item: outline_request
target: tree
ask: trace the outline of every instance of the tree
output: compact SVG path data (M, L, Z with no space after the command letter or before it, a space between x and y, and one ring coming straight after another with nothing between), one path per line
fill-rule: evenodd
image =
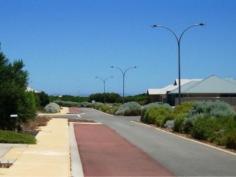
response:
M46 93L42 91L42 92L37 93L36 95L37 95L39 100L39 104L41 107L45 107L50 101L49 102L49 97L47 93L46 95Z
M15 129L18 125L18 124L26 121L35 117L35 107L34 109L35 103L34 96L30 93L26 92L28 76L28 72L24 70L24 65L22 60L20 60L10 63L3 53L0 53L0 109L0 129ZM18 114L19 118L10 118L10 114Z
M96 94L91 94L89 97L89 101L93 101L93 100L97 102L104 102L105 99L105 102L110 103L120 103L122 100L121 96L119 94L115 93L94 93Z

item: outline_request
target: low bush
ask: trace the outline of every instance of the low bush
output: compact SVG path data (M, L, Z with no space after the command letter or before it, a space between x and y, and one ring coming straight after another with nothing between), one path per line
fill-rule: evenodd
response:
M91 108L93 104L89 102L81 102L80 104L79 102L79 107Z
M44 110L48 113L59 113L60 111L60 106L58 104L54 103L49 103L49 104L45 106Z
M220 101L198 101L193 103L192 115L197 114L207 114L207 115L221 118L224 117L230 117L235 115L235 112L232 106L227 103Z
M36 142L36 141L35 137L29 134L22 133L18 133L11 131L6 131L0 130L0 143L13 143L30 144L35 144Z
M156 103L150 103L146 105L143 106L141 110L141 120L142 122L146 122L145 119L144 114L145 116L146 111L151 108L155 107L159 108L157 107L165 107L169 109L171 109L171 106L169 104L163 103L165 104L158 102L154 102Z
M224 145L228 148L236 149L236 121L233 117L226 120L221 120L224 122L222 123L221 124L221 130L215 137L214 141L215 143L220 145ZM218 118L217 120L219 120Z
M53 102L61 106L66 107L79 107L80 105L78 102L68 101L56 100Z
M135 102L129 102L127 103L126 103L120 106L118 110L114 113L117 115L132 116L136 116L141 114L141 105Z
M147 110L144 115L144 119L143 120L147 123L151 124L155 124L155 125L163 127L167 120L171 120L174 118L171 116L172 112L172 108L167 107L163 106L158 106L160 107L151 107L148 109Z
M142 93L144 94L140 94L131 96L126 96L125 98L125 102L136 102L140 104L140 105L144 105L150 102L148 95L146 93Z
M46 126L48 122L51 119L47 117L43 117L39 116L41 117L37 117L33 120L31 120L23 124L22 123L21 130L22 132L31 134L32 135L36 135L39 131L39 127L44 126Z
M89 97L89 101L103 102L105 101L107 103L117 103L121 102L122 99L120 95L116 93L94 93L96 94L91 94Z
M214 117L211 117L203 116L202 115L194 121L193 126L191 132L192 137L197 138L195 139L200 139L205 140L214 141L215 135L220 129L221 128L220 125Z
M187 115L188 114L180 113L175 115L174 116L174 125L173 130L176 132L183 132L183 124L186 119Z

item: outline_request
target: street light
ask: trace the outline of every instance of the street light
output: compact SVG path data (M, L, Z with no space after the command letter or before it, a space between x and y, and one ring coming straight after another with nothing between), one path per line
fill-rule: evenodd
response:
M184 29L180 35L176 35L178 34L173 30L170 28L166 26L160 25L152 25L152 28L163 28L167 30L173 34L176 40L178 47L178 104L181 104L181 56L180 52L181 48L181 42L182 38L185 33L186 32L192 28L206 25L203 23L197 23L199 24L195 24L191 25Z
M94 78L99 80L102 81L103 85L104 97L104 104L105 102L105 98L106 88L106 84L107 80L111 79L114 77L112 76L106 78L102 78L97 76Z
M123 82L123 91L122 102L124 103L125 102L124 98L125 94L125 77L128 71L132 69L136 69L138 67L136 66L132 66L125 69L124 70L119 67L115 66L111 66L110 68L119 70L122 74Z

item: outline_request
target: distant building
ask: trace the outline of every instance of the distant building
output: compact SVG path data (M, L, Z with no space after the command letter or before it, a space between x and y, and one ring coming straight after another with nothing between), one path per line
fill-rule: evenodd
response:
M234 79L221 78L213 75L208 77L204 79L182 79L181 82L181 95L182 99L180 99L184 102L186 101L203 100L221 100L227 102L232 105L236 106L236 80ZM170 103L168 104L172 105L176 105L178 102L178 80L176 80L173 85L169 85L163 88L159 89L148 89L148 91L147 92L152 102L158 101Z
M26 90L28 92L32 92L39 93L39 91L32 88L28 86Z

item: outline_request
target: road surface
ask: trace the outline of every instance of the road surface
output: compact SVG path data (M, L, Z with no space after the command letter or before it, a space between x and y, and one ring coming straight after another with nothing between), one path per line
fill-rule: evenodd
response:
M187 140L181 138L143 125L132 122L134 120L138 120L140 117L131 117L113 116L91 109L85 108L81 108L80 111L82 118L102 123L106 125L111 128L134 145L138 147L145 152L151 157L175 174L177 176L236 176L236 156L203 145Z

